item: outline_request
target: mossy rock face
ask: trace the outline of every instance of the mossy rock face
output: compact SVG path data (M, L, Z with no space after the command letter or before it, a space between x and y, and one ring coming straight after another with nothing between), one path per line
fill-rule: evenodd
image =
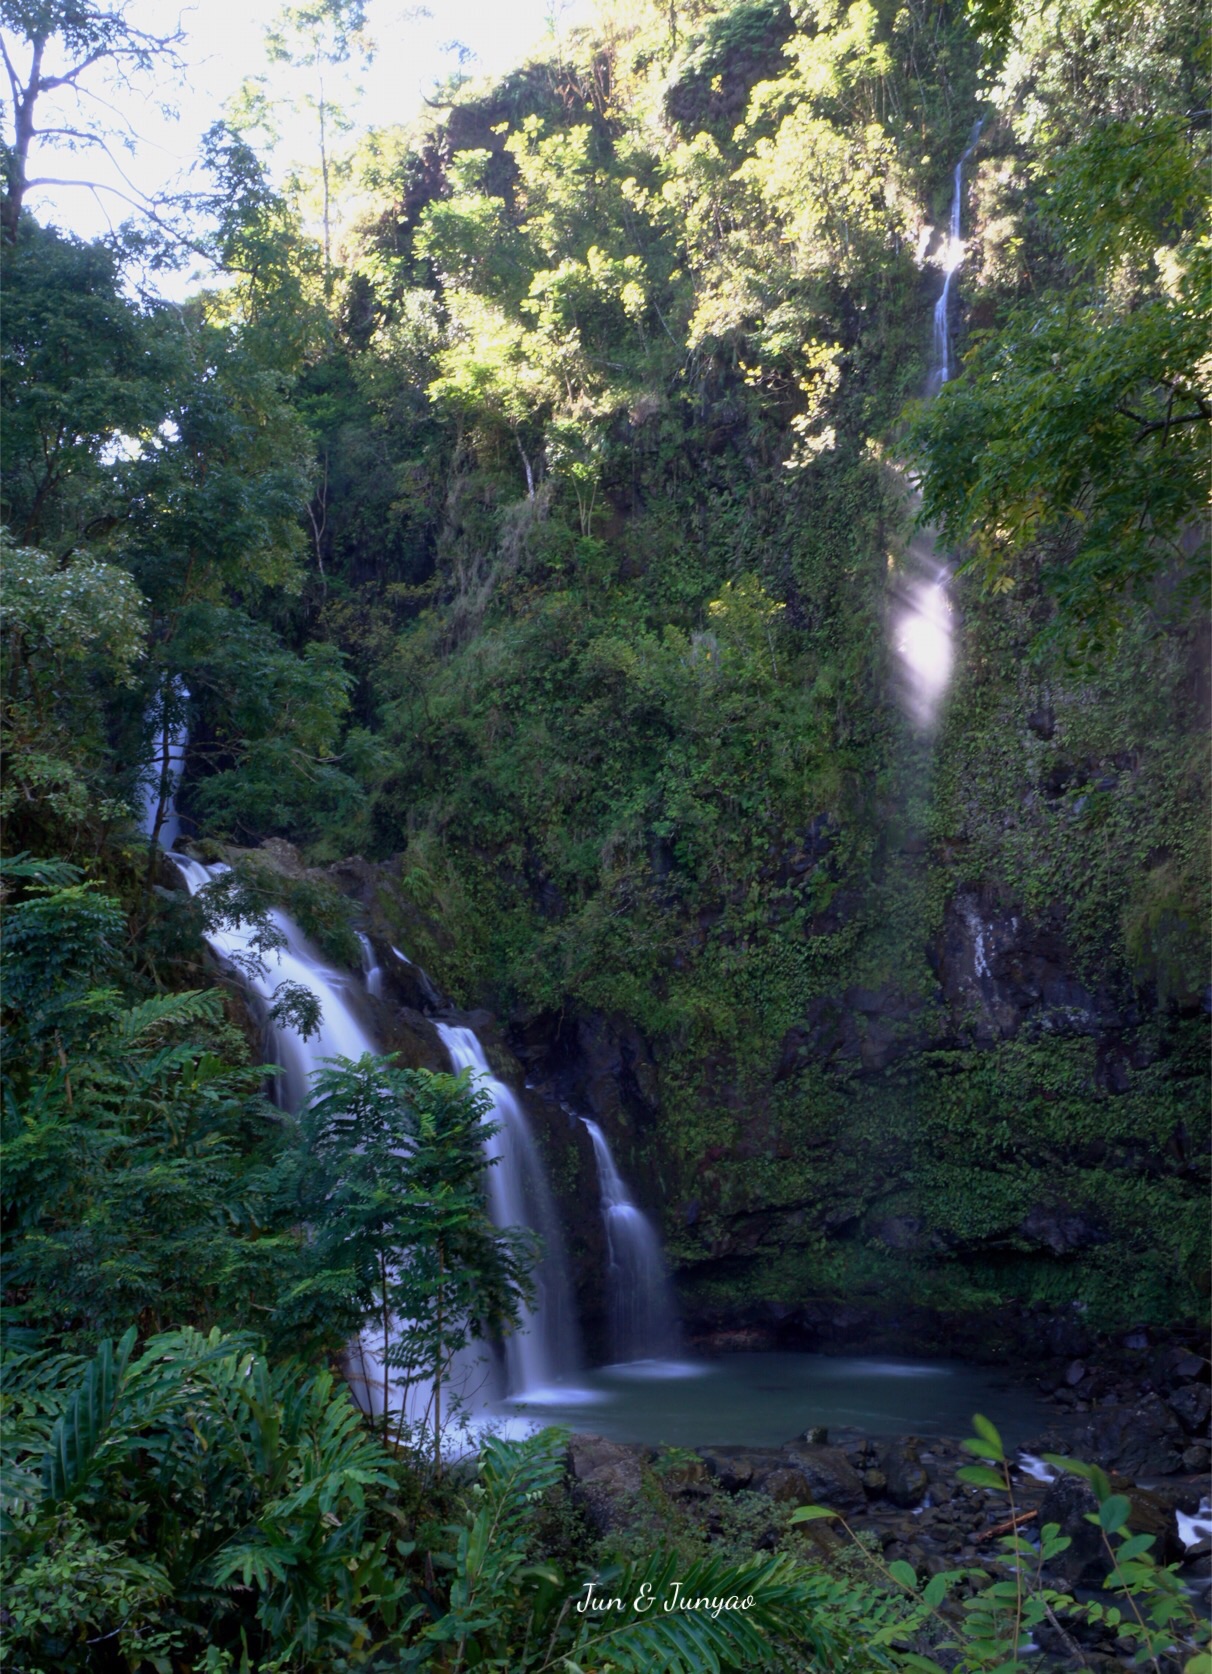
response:
M1108 1325L1194 1313L1204 1306L1204 1158L1193 1113L1205 1103L1204 1023L1188 977L1151 975L1141 947L1156 946L1179 967L1208 882L1196 857L1200 822L1199 695L1184 645L1130 639L1097 683L1046 682L1024 663L1030 623L970 598L954 701L931 748L895 731L876 733L858 756L885 774L877 798L848 792L839 804L724 854L710 884L696 881L678 844L658 835L628 863L633 910L606 938L571 893L552 920L542 871L476 864L488 911L480 930L486 996L509 1015L509 1040L537 1089L601 1121L640 1203L659 1219L691 1313L720 1306L739 1320L753 1301L792 1307L886 1287L906 1305L967 1309L1078 1303ZM562 952L578 919L594 938L594 963L569 984Z

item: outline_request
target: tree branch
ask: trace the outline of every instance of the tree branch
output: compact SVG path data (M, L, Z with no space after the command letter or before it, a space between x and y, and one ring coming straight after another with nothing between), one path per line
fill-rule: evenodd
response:
M15 69L10 58L2 36L0 36L0 50L9 80L15 108L21 97L21 85L17 77Z

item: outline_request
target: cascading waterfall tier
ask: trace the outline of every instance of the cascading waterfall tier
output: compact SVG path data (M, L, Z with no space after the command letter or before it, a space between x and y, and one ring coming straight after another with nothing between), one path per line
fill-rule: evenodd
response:
M506 1338L507 1395L534 1401L578 1371L580 1360L578 1336L569 1284L564 1241L543 1165L526 1117L512 1091L493 1074L477 1036L466 1026L437 1023L437 1030L456 1072L468 1068L492 1100L491 1117L500 1127L485 1143L485 1154L494 1164L486 1170L488 1195L493 1221L499 1227L524 1224L538 1234L544 1247L535 1275L537 1296L535 1308L523 1308L520 1329Z
M243 985L260 1002L267 1021L267 1045L282 1072L276 1079L275 1098L282 1108L297 1112L308 1100L313 1074L328 1060L339 1056L354 1059L379 1051L353 1007L354 977L328 966L286 913L271 909L268 919L285 940L285 947L257 953L252 944L253 931L241 924L209 932L206 940L220 960L235 972ZM294 1028L267 1020L276 991L286 981L309 989L321 1003L320 1027L305 1040ZM230 869L223 864L208 865L179 854L172 857L192 895Z
M607 1297L611 1352L616 1363L667 1359L678 1350L680 1333L669 1280L656 1230L630 1198L606 1138L597 1123L581 1117L593 1143L608 1250Z
M453 1396L464 1418L484 1412L504 1394L533 1402L551 1388L566 1397L576 1392L558 1386L580 1365L579 1338L568 1280L564 1241L541 1160L526 1119L512 1092L492 1074L475 1032L461 1025L436 1025L455 1070L471 1068L490 1095L500 1130L486 1141L486 1156L497 1159L485 1172L490 1210L495 1226L526 1225L539 1234L544 1249L536 1272L537 1306L525 1310L520 1328L505 1343L506 1378L504 1390L488 1356L478 1344L459 1352L447 1378L447 1399ZM241 923L211 930L205 939L218 959L233 972L263 1016L269 1057L280 1067L273 1094L281 1108L297 1112L309 1099L313 1074L332 1058L356 1059L380 1050L357 1011L358 990L375 999L383 996L383 972L368 937L359 936L363 957L362 981L327 964L286 912L274 909L268 915L284 945L260 951L254 944L255 930ZM406 1388L385 1368L381 1348L365 1337L351 1347L347 1371L356 1397L368 1412L399 1411L413 1424L426 1423L433 1391L416 1382ZM157 753L147 772L155 791L146 798L142 824L145 836L153 836L160 814L159 845L167 850L180 833L174 800L189 736L184 722L160 725ZM281 984L298 984L319 999L319 1027L307 1037L269 1015ZM174 853L172 860L192 896L230 868ZM439 997L424 972L416 968L424 992L435 1004ZM412 962L394 945L390 953L404 965ZM167 714L160 694L154 719Z

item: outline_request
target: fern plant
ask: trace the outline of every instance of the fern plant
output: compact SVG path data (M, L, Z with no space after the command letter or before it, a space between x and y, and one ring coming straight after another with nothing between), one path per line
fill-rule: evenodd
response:
M721 1674L727 1670L857 1667L861 1651L847 1628L862 1621L864 1598L824 1573L785 1555L734 1563L710 1556L688 1564L666 1550L634 1563L568 1574L556 1564L531 1560L527 1534L537 1501L564 1475L565 1434L549 1429L525 1441L485 1440L464 1524L452 1528L455 1549L433 1561L451 1574L445 1608L431 1597L429 1618L399 1665L400 1669L495 1670L510 1674L555 1674L555 1670L611 1670L623 1674Z
M133 1329L115 1346L107 1341L83 1370L61 1366L65 1379L39 1385L43 1419L6 1438L5 1595L22 1602L26 1651L61 1668L90 1668L85 1640L108 1632L133 1645L143 1631L169 1632L175 1651L243 1644L298 1668L335 1667L385 1634L403 1632L416 1609L400 1565L411 1550L384 1512L396 1486L392 1461L366 1429L347 1392L328 1371L307 1371L289 1362L272 1368L252 1339L186 1330L154 1337L137 1354ZM46 1553L71 1553L61 1584L78 1588L71 1608L90 1632L64 1641L38 1602L47 1585ZM125 1578L124 1590L100 1582L105 1573ZM59 1408L48 1431L44 1419L52 1403Z
M116 902L80 885L34 893L5 912L3 946L5 1055L0 1105L7 1294L30 1329L59 1332L71 1346L90 1347L136 1320L146 1333L186 1318L205 1325L246 1320L250 1302L268 1306L297 1241L276 1205L275 1155L280 1134L261 1098L262 1071L246 1064L244 1041L223 1021L221 999L215 991L160 994L130 1002L119 985L132 981L116 950L123 922Z

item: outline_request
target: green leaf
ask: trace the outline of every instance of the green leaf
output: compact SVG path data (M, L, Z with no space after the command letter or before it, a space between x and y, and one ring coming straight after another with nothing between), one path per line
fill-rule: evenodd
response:
M999 1432L992 1422L980 1414L973 1414L973 1424L978 1436L984 1440L994 1451L990 1456L1002 1461L1005 1456L1001 1437Z
M943 1601L946 1595L947 1585L944 1575L936 1574L930 1578L922 1594L924 1602L932 1609L936 1609Z
M963 1450L976 1456L994 1462L1002 1462L1003 1456L998 1448L986 1440L979 1438L967 1438L960 1443Z
M1131 1510L1131 1503L1125 1496L1116 1494L1103 1500L1099 1507L1097 1521L1105 1532L1116 1532L1124 1526Z
M814 1505L797 1508L792 1514L789 1520L791 1524L799 1524L826 1518L836 1518L838 1513L826 1507Z
M1150 1550L1155 1543L1155 1536L1147 1534L1137 1534L1124 1541L1117 1549L1115 1555L1117 1564L1122 1564L1140 1556Z
M72 1498L87 1485L96 1457L107 1436L137 1334L133 1325L123 1337L116 1352L107 1340L87 1368L83 1385L72 1395L67 1407L54 1424L43 1461L42 1475L44 1500L50 1503Z
M887 1567L891 1576L906 1588L916 1590L917 1582L916 1572L911 1564L904 1560L895 1560Z
M956 1474L959 1479L972 1485L1002 1490L1005 1484L1000 1474L987 1466L966 1466L959 1469Z

